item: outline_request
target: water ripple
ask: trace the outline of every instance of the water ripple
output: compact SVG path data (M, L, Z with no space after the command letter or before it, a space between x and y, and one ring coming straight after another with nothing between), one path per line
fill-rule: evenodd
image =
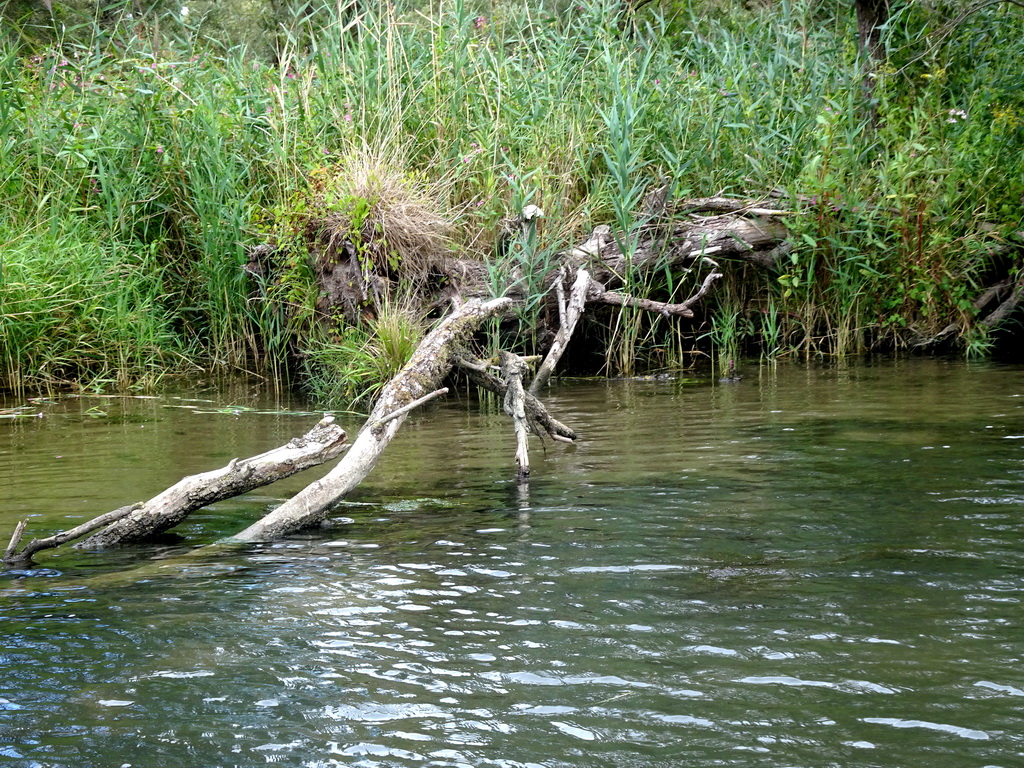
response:
M968 369L930 366L888 384L877 367L778 374L763 385L725 388L625 383L552 387L548 403L582 431L578 446L539 452L529 486L510 477L504 417L455 403L416 417L414 439L397 441L331 528L227 556L187 572L146 570L126 588L120 574L161 549L105 554L71 552L45 560L55 578L8 577L1 593L0 756L19 765L118 765L144 754L146 764L545 768L830 765L1007 765L1024 747L1020 733L1021 583L1020 459L978 421L1013 382L993 373L993 393ZM243 412L204 431L193 412L159 410L161 422L146 422L147 442L132 443L124 425L75 425L80 434L43 446L19 433L1 447L3 495L13 517L29 513L53 529L83 516L71 503L129 496L216 457L196 455L200 442L218 439L217 453L243 447L264 422ZM214 524L230 529L303 485L300 481L210 509L184 535L198 543ZM122 473L95 473L127 451ZM43 495L15 482L46 480Z

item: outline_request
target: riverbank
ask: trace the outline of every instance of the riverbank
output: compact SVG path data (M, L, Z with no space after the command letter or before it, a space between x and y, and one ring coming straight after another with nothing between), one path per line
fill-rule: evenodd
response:
M399 269L409 255L390 244L358 251L374 213L416 202L427 215L414 221L442 255L475 262L497 292L517 273L528 287L520 325L497 328L482 344L534 353L547 342L534 333L546 285L529 279L603 223L628 251L645 225L644 199L663 185L668 201L717 195L786 208L788 252L773 272L733 264L692 320L644 317L628 306L589 314L575 366L614 375L691 367L695 359L808 357L924 347L975 356L991 353L1018 320L1012 311L994 327L982 322L1019 288L1024 157L1024 99L1019 81L1024 35L1016 9L991 7L965 19L953 33L937 39L934 20L917 8L894 23L887 61L875 66L869 99L851 11L796 4L753 10L736 7L649 9L628 20L608 3L584 3L562 9L456 3L420 13L399 7L342 18L326 6L295 27L271 62L241 49L215 45L196 16L113 14L99 26L72 29L62 39L32 44L10 27L0 40L0 195L5 216L0 224L0 375L3 387L26 391L58 383L100 390L152 386L163 376L184 371L243 370L309 387L328 402L366 398L406 359L431 317L406 299L416 271ZM310 223L332 221L366 264L407 278L386 304L343 322L323 311L307 234ZM700 276L666 269L654 275L624 276L631 293L664 302L690 296ZM544 209L544 221L519 248L500 248L500 233L527 204ZM269 243L285 254L285 270L269 281L247 269L255 246Z

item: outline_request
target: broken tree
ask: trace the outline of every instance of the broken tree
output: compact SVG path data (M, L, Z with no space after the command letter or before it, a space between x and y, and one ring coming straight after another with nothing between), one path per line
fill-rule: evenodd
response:
M473 338L487 319L511 317L522 303L521 280L509 278L506 296L490 297L478 263L445 258L428 266L417 264L423 303L448 307L399 373L384 386L365 424L335 468L226 542L265 542L317 524L370 473L410 412L421 404L448 391L442 385L455 367L475 384L500 396L515 426L517 472L521 479L529 475L528 434L570 443L577 439L574 431L550 415L538 397L557 368L588 305L629 306L671 317L687 318L721 275L716 259L735 258L770 268L785 250L784 229L775 219L783 213L713 197L682 208L679 220L651 224L638 230L628 256L622 252L620 241L608 227L597 227L585 243L562 254L554 268L540 278L555 322L543 360L529 385L524 380L529 371L526 359L502 350L497 366L490 360L480 360L471 350ZM178 524L196 509L336 458L343 451L344 433L327 417L304 437L254 458L233 461L223 469L186 478L150 501L126 506L65 532L31 542L18 550L25 525L19 525L3 557L9 567L30 564L33 554L89 535L81 547L100 548L146 540ZM362 249L340 245L337 233L328 233L332 258L350 261L342 272L358 271L362 279L353 283L360 296L331 296L331 291L345 291L338 280L324 286L328 312L334 299L341 308L372 307L371 295L386 298L400 276L374 272L358 260ZM681 302L664 302L622 292L623 274L628 270L679 270L705 273L692 296ZM327 264L320 272L337 277L337 269ZM431 286L429 274L441 279ZM260 259L273 259L265 249ZM273 270L268 260L260 268Z

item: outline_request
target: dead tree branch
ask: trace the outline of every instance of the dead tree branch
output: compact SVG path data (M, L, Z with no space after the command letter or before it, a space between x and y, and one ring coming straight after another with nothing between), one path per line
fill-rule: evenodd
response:
M76 546L89 549L117 546L150 538L177 525L195 510L224 499L230 498L322 464L340 455L345 447L346 433L328 415L302 437L295 438L286 445L247 459L236 459L220 469L187 477Z
M444 395L449 391L447 387L443 387L413 401L376 421L372 426L377 427L382 426L393 420L406 415L413 410L431 400Z
M38 552L57 547L86 535L91 532L124 518L142 507L144 503L141 502L124 506L98 516L87 522L66 531L41 539L34 539L23 547L20 551L14 551L27 525L27 521L23 520L18 525L3 558L4 565L14 568L23 568L32 565L32 556Z
M500 367L507 386L503 406L505 413L513 419L517 443L516 457L517 467L517 476L522 479L528 476L530 472L528 449L528 439L530 428L527 421L523 377L528 371L527 365L523 359L506 351L501 351L499 355Z
M567 346L586 304L592 278L588 270L581 266L577 271L575 280L565 305L559 307L560 325L546 356L529 387L529 393L535 396L547 384ZM562 279L561 273L557 279Z
M3 556L4 564L11 567L24 567L31 565L33 555L41 551L54 548L92 534L89 538L77 545L82 548L103 548L148 539L180 523L197 509L266 485L337 457L344 450L346 434L334 421L333 417L327 416L304 435L293 439L286 445L246 459L234 459L223 468L187 477L148 501L135 503L100 515L71 529L40 539L34 539L18 551L17 547L23 535L27 520L18 524Z
M1008 318L1024 298L1024 282L1018 282L1013 288L1008 297L999 304L997 308L984 317L978 324L987 329L992 329L997 327Z
M542 402L528 391L525 397L525 405L528 418L537 427L537 431L543 430L552 439L560 442L573 443L577 438L575 431L551 416ZM491 392L504 399L507 392L507 383L488 372L488 365L483 361L459 359L456 364L466 372L470 380L478 386Z

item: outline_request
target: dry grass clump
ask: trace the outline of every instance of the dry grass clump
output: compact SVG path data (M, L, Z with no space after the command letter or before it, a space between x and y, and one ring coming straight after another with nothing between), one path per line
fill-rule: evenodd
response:
M313 204L307 232L320 242L320 260L335 263L346 258L355 259L365 279L375 275L391 279L420 278L433 266L439 263L448 252L451 224L442 213L442 205L418 180L371 152L367 150L351 153L337 165L315 171L312 180Z

